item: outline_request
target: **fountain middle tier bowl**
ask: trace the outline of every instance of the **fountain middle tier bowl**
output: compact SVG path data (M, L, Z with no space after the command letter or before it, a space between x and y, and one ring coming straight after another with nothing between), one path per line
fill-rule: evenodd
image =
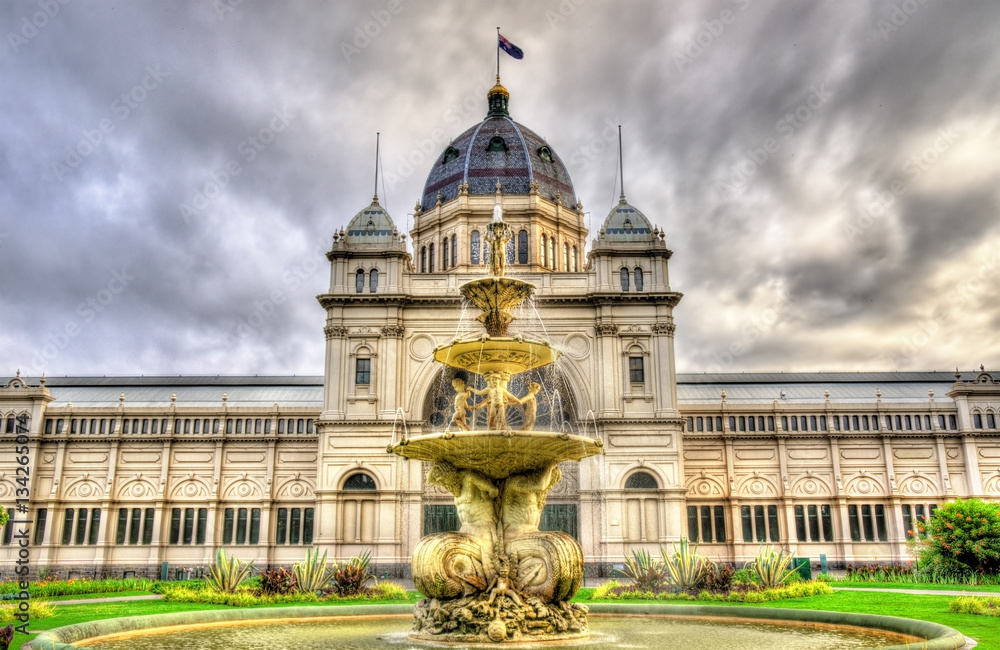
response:
M460 293L484 312L509 312L516 308L525 300L532 295L536 287L532 284L515 278L505 277L487 277L467 282L459 287Z
M560 355L559 351L551 347L547 342L518 338L485 336L480 338L455 342L437 347L433 352L435 360L446 365L479 374L494 372L505 372L513 375L554 363Z
M474 469L494 479L504 479L513 474L546 468L552 464L570 460L578 460L602 453L604 449L602 440L575 435L535 431L464 431L460 432L444 432L417 436L390 446L389 451L408 459L433 462L444 460L461 469Z

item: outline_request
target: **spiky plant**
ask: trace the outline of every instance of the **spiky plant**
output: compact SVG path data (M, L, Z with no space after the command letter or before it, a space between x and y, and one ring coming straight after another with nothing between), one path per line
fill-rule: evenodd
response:
M797 573L796 569L789 566L791 562L791 555L786 555L782 550L775 550L773 546L761 547L751 566L751 568L760 581L761 586L765 589L776 587L784 583Z
M686 538L681 538L679 544L672 548L672 552L668 555L661 546L660 551L670 584L684 591L692 591L698 588L705 580L710 562L707 558L697 553L697 544L691 545Z
M300 592L315 592L324 588L333 579L338 567L335 561L331 570L327 568L327 551L320 557L318 551L310 548L306 553L304 561L293 564L292 572L295 576L297 588Z
M244 562L233 556L227 558L223 547L216 550L216 562L209 567L209 573L204 577L209 586L218 591L226 593L234 593L237 589L251 574L253 567L252 562Z
M370 570L371 551L366 551L359 556L352 558L335 570L335 584L334 589L339 596L347 596L359 594L364 590L366 584L376 577Z
M664 565L656 560L644 549L632 550L632 556L625 555L624 569L615 569L621 575L633 583L634 587L639 590L655 590L662 586L665 576Z

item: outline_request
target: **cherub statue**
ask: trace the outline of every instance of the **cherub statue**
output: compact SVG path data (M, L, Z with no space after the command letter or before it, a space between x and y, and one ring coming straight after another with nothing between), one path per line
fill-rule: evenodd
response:
M537 401L536 396L541 389L541 385L536 382L531 382L528 388L528 392L524 397L519 400L519 403L524 406L524 423L520 430L525 431L533 429L537 418Z
M470 406L468 402L473 395L484 395L488 389L476 390L467 386L465 380L461 378L456 378L452 380L452 385L456 393L454 400L454 413L450 424L464 431L468 431L467 414L469 410L482 407L482 403L475 406Z
M485 391L487 398L476 407L480 407L484 402L487 406L487 428L491 430L505 430L509 428L506 417L506 407L510 404L520 404L520 400L506 389L499 373L486 374L487 387Z

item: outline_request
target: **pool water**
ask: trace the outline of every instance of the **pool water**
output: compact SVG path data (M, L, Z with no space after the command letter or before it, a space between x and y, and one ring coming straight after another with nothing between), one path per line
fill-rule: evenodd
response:
M855 629L748 622L714 621L651 617L590 616L591 639L563 644L502 644L497 647L594 648L652 649L697 647L704 650L792 650L884 647L905 642L905 637ZM412 617L380 617L327 620L318 622L293 622L169 628L100 639L91 642L79 641L75 644L102 650L201 650L216 648L228 650L331 650L401 650L444 646L440 644L412 641L407 635L412 623ZM448 643L447 647L457 650L465 646Z

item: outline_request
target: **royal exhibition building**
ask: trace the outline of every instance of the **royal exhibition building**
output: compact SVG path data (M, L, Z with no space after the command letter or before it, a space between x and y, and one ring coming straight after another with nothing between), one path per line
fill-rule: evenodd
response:
M851 373L676 373L674 309L683 309L682 293L668 281L672 252L662 230L622 196L595 233L587 233L582 206L563 160L546 140L509 117L509 93L498 81L489 92L486 118L457 136L431 164L410 234L402 231L376 198L331 235L329 287L317 297L315 333L327 340L324 376L7 377L0 381L0 502L13 515L0 540L0 574L7 579L18 554L17 530L30 529L32 568L61 578L168 574L205 569L220 546L259 568L293 565L313 546L341 559L370 551L378 574L409 578L412 550L425 534L457 530L461 522L451 494L427 479L431 464L387 452L424 433L499 423L516 430L528 417L537 427L594 439L604 453L560 464L561 477L544 499L540 529L562 531L580 541L589 577L608 576L628 551L690 539L711 559L739 563L752 559L763 542L838 567L850 562L906 560L917 522L945 501L963 497L1000 498L1000 379L987 371ZM458 288L483 275L494 257L486 230L501 215L511 234L502 254L509 275L534 285L533 298L515 311L510 336L549 341L559 361L513 379L500 413L486 413L482 377L457 371L434 357L441 346L482 332ZM27 524L12 508L26 473L9 451L26 439L31 504Z

